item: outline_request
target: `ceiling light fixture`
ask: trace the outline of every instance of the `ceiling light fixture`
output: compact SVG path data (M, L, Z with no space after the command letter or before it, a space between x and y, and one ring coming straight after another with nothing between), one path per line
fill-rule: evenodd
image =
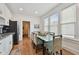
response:
M38 11L34 11L35 14L38 14Z
M21 11L25 10L23 8L19 8L20 12Z

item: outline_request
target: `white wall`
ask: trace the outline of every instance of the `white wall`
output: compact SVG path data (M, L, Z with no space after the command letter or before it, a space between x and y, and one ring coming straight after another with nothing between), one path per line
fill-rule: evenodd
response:
M18 21L18 30L19 40L22 40L22 33L23 35L22 31L23 32L22 28L23 24L22 26L22 21L30 21L30 36L32 32L35 31L40 31L40 27L39 29L35 29L34 26L34 24L40 24L38 25L42 24L40 22L40 17L37 17L33 16L30 18L24 15L17 14L13 14L15 15L12 17L14 17L14 21Z

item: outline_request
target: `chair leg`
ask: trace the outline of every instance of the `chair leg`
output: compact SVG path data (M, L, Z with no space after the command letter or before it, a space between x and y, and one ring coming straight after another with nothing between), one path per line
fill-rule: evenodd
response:
M33 46L34 50L36 47L36 45L34 43Z
M57 50L56 53L57 56L59 54Z
M62 50L60 50L60 55L62 55Z
M55 55L54 52L53 55Z
M33 50L35 47L35 46L33 42L32 43Z
M46 49L46 53L48 56L48 49Z
M38 50L36 45L35 50L36 50L36 54L37 54L37 50Z

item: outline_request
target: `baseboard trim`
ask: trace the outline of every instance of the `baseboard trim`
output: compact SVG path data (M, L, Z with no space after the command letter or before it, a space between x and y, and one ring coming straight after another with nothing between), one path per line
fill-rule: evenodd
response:
M79 52L71 48L64 47L62 48L74 54L75 55L79 55Z

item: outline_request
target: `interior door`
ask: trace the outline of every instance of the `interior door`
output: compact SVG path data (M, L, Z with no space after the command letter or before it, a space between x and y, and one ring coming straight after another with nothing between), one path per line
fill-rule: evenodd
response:
M25 36L29 37L30 26L29 22L25 21L23 23L23 36Z

